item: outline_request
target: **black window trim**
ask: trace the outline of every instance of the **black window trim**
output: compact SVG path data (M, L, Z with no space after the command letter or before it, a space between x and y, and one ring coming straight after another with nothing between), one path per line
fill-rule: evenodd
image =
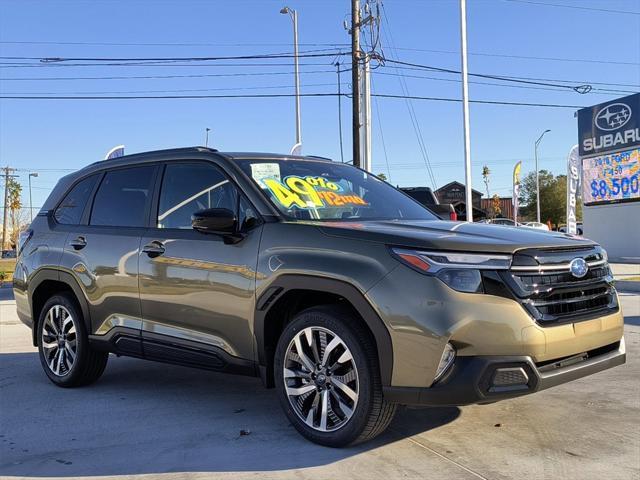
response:
M200 233L190 229L172 228L159 228L157 225L157 219L159 211L159 201L166 168L170 164L201 164L210 165L219 170L223 177L237 190L235 213L239 220L239 211L241 197L252 207L258 219L258 223L254 228L264 223L264 219L255 206L232 176L221 163L207 159L186 158L182 159L177 158L163 161L158 174L148 220L148 228L158 231L171 232L188 232L192 231L200 235ZM238 224L238 232L240 230Z
M115 228L120 229L126 229L127 231L138 230L147 228L147 225L133 226L105 225L91 225L90 220L97 193L105 178L108 173L115 171L141 167L151 167L153 170L152 177L153 177L150 183L150 190L151 192L155 191L159 171L161 166L161 162L139 162L105 169L100 171L102 176L92 194L90 204L90 208L84 212L87 217L82 219L87 223L82 223L88 227L103 230L111 229ZM152 199L152 194L146 200L144 216L148 221L149 210L150 210Z

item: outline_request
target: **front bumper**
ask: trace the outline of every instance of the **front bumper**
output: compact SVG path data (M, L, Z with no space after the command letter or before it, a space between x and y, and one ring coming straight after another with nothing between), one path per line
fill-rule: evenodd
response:
M481 356L459 357L445 377L433 386L428 388L400 387L384 387L385 399L404 405L439 406L459 406L463 405L489 403L533 393L605 370L625 363L626 359L624 337L618 343L590 352L586 352L584 359L577 357L572 357L536 365L530 356ZM506 385L501 381L499 386L495 384L498 372L502 374L507 372L515 374L520 383Z

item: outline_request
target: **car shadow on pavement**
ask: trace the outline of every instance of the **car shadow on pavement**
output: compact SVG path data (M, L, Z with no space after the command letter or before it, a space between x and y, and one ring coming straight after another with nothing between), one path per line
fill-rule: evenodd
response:
M624 319L624 323L628 325L639 326L640 326L640 316L625 316Z
M13 290L11 285L7 283L3 284L5 285L0 286L0 301L9 301L14 299L13 294Z
M221 374L112 356L103 377L91 386L74 389L62 389L51 384L43 373L36 353L0 354L0 476L29 476L44 477L155 474L170 472L247 472L289 470L330 464L418 433L434 429L453 421L461 414L459 408L438 408L418 410L401 409L388 431L370 443L346 449L332 449L312 444L300 436L282 413L274 390L264 389L258 379Z

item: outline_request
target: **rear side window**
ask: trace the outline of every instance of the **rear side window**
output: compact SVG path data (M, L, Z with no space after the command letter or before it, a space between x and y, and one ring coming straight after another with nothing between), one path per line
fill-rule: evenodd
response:
M99 175L92 175L76 184L67 194L56 210L54 216L57 222L61 224L71 225L75 225L80 223L85 207L98 179Z
M115 170L107 172L95 196L90 221L90 225L107 226L136 227L146 226L146 208L151 193L153 174L155 169L154 165Z
M164 228L191 229L191 215L200 210L210 208L225 208L235 212L237 203L237 191L235 187L218 168L211 164L199 163L179 163L167 165L161 187L157 221L157 228Z

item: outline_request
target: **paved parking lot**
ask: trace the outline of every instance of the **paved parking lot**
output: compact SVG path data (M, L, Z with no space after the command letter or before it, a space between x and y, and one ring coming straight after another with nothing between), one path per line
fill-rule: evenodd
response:
M367 445L337 451L305 442L286 421L272 390L264 390L257 379L230 376L112 356L104 376L94 385L80 389L66 390L54 387L41 370L35 349L30 346L28 329L17 321L8 289L0 289L0 477L5 478L23 477L202 478L324 478L569 479L640 479L640 295L622 295L626 326L627 365L527 397L486 406L401 411L386 434Z

